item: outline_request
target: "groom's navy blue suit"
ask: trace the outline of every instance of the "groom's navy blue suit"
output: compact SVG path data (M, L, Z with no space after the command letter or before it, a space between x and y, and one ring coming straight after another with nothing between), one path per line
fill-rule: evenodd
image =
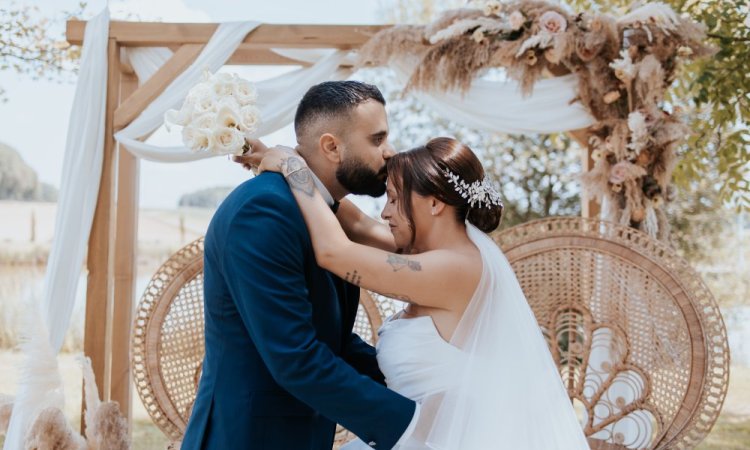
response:
M206 449L330 450L332 445L336 421L378 449L393 447L410 423L415 409L413 402L383 387L383 376L377 366L374 349L352 333L360 290L317 266L311 242L299 208L286 182L280 174L265 173L242 184L230 194L217 211L206 234L204 279L206 352L197 396L182 446L183 450Z

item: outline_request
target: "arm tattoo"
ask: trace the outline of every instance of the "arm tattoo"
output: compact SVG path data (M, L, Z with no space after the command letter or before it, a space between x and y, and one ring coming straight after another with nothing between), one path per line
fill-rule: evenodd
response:
M357 270L353 270L355 271L353 273L347 272L344 280L356 286L360 286L361 284L361 275L359 275Z
M403 256L395 254L389 254L387 260L388 264L392 266L394 273L402 269L407 267L413 271L422 271L421 265L418 261L414 261L407 258Z
M310 197L313 197L315 190L315 185L309 169L301 159L296 157L289 157L282 161L281 166L282 173L284 174L291 188L298 190Z

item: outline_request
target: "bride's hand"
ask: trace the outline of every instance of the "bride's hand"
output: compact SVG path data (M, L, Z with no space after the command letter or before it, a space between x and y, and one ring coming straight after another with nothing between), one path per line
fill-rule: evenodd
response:
M258 167L263 157L268 152L268 147L259 140L246 138L245 138L247 150L241 155L235 156L232 158L234 162L241 164L245 169L250 170L256 173Z
M277 172L285 176L288 174L287 172L290 168L289 160L294 160L293 167L302 167L307 165L295 150L289 147L281 146L277 146L266 150L264 155L258 166L259 174L266 171Z
M253 171L256 175L263 171L280 171L275 169L276 165L269 165L270 159L278 160L279 156L276 152L282 152L288 156L294 155L298 156L295 150L289 147L281 146L270 148L257 139L246 138L246 142L250 149L241 155L233 157L233 161L239 163L246 169ZM264 165L263 162L266 157L270 158Z

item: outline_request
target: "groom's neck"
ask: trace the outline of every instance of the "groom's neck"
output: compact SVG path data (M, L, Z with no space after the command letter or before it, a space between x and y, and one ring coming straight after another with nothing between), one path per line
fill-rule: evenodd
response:
M336 172L335 166L332 165L331 162L325 159L316 157L313 155L302 153L301 155L306 162L311 171L316 175L335 201L339 201L350 193L346 191L337 180L335 172Z

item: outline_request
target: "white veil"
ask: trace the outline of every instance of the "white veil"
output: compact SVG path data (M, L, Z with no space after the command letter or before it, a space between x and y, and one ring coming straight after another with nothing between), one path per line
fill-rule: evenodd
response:
M483 263L482 275L477 289L455 331L450 343L463 350L467 357L460 378L450 390L424 399L418 430L412 437L420 439L430 448L441 450L476 450L500 448L526 450L573 450L589 448L585 437L541 331L510 264L496 243L473 225L467 223L468 235L480 251Z

